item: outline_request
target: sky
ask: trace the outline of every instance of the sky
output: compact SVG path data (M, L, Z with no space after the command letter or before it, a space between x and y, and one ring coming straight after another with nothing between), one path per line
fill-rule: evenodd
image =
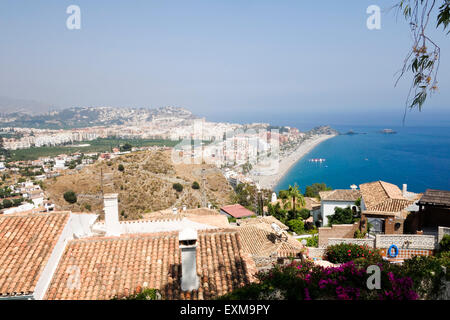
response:
M411 45L409 29L401 14L397 17L394 10L388 10L397 0L296 1L286 0L127 0L106 1L102 0L42 0L38 1L2 0L0 4L0 95L20 99L30 99L60 107L89 106L146 107L179 106L214 121L263 121L275 124L294 123L335 124L401 124L411 77L407 76L394 88L397 73ZM441 48L441 63L439 77L440 91L428 100L422 112L407 112L407 123L413 125L450 126L450 95L447 89L450 84L450 44L444 33L435 31L433 21L429 32ZM374 4L382 8L380 31L366 28L367 7ZM78 5L81 10L81 30L69 30L66 26L68 5Z

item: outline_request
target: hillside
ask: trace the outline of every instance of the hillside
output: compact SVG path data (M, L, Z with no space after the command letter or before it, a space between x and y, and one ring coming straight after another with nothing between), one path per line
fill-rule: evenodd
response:
M38 114L29 114L21 112L13 112L0 115L0 127L25 127L30 128L53 129L81 128L85 127L118 125L148 122L155 118L176 117L182 119L190 119L197 118L189 111L183 108L167 106L169 107L153 108L155 109L145 108L125 108L103 107L76 107Z
M217 206L232 203L234 191L218 169L211 165L172 165L170 157L170 151L145 151L121 156L109 161L103 161L87 167L76 173L68 174L46 182L45 187L46 192L50 199L55 202L58 210L90 211L102 213L103 203L101 196L101 174L103 170L103 187L104 193L119 193L119 211L123 219L137 219L144 213L173 207L185 205L189 208L196 208L202 205L202 173L204 168L206 201ZM72 205L63 200L63 193L72 189L77 194L78 202ZM173 189L173 183L179 183L183 185L183 189L180 193ZM194 190L191 185L195 180L201 185L200 190ZM117 169L120 163L125 167L123 173Z

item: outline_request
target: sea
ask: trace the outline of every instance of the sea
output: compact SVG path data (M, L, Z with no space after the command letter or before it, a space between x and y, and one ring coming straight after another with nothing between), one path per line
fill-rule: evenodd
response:
M380 180L395 184L402 188L402 184L407 184L408 191L421 193L428 189L437 189L450 190L450 127L389 127L397 133L391 134L385 134L380 131L386 127L332 126L341 133L346 133L351 130L359 134L337 136L322 143L296 163L279 182L274 190L286 189L291 185L297 183L303 192L306 186L316 183L324 183L334 189L347 189L353 184L360 184ZM324 158L324 162L312 162L308 160L316 158Z

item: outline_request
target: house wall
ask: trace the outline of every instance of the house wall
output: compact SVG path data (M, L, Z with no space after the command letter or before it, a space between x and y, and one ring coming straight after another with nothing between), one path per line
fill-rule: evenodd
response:
M354 206L354 202L350 201L326 201L322 200L321 203L321 214L323 221L322 225L324 226L328 226L328 216L333 215L335 207L345 208L349 206L351 207Z
M396 217L391 215L375 215L365 214L364 211L361 215L361 225L362 231L367 231L367 225L368 227L367 219L370 218L376 218L383 219L385 223L384 224L385 227L384 234L403 234L404 232L404 227L405 219ZM398 227L396 227L396 224L398 224Z
M319 243L319 247L324 247L328 246L328 240L331 238L353 238L355 232L359 227L359 223L355 222L354 224L350 224L334 225L331 227L320 227L318 230Z

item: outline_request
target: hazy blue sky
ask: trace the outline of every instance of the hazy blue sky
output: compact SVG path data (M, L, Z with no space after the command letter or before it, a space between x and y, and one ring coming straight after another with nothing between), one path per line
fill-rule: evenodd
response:
M63 107L87 105L135 106L156 107L169 105L185 107L212 120L248 120L331 123L373 123L400 124L410 80L406 78L394 89L395 76L411 44L408 27L401 16L396 19L395 11L382 13L381 30L367 30L366 25L366 8L373 3L388 10L397 0L294 1L280 0L185 0L101 1L97 0L43 1L1 0L0 8L0 96L37 100ZM408 120L413 124L450 125L449 98L450 72L450 52L449 37L440 32L431 32L441 47L440 92L430 99L422 113L408 114ZM66 9L71 3L81 7L81 30L67 30L66 25Z

